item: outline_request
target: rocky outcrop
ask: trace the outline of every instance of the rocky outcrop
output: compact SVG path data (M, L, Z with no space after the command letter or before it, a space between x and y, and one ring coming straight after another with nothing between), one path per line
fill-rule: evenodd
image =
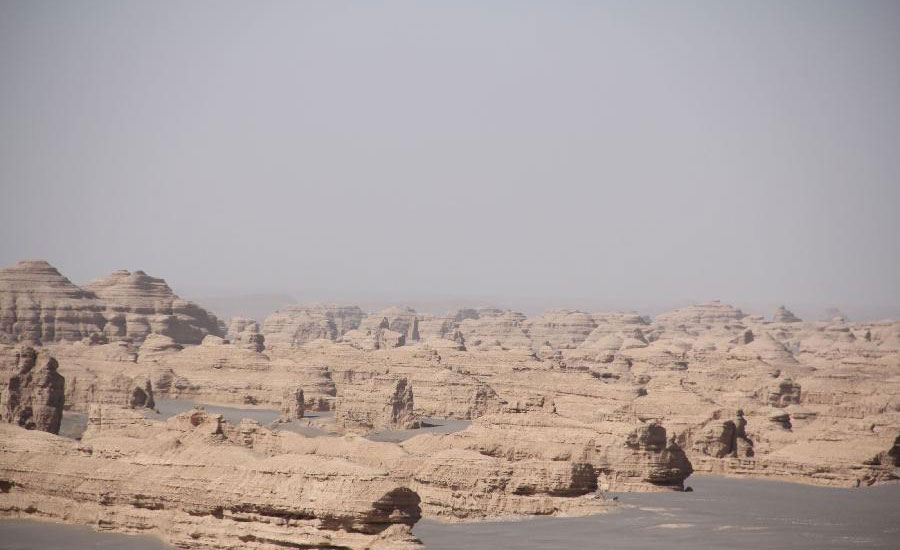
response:
M260 353L265 350L265 339L261 331L258 323L254 320L240 317L235 317L230 320L228 331L225 338L232 343L241 347Z
M413 454L432 455L442 449L465 449L508 461L514 465L522 461L548 461L588 464L595 470L600 489L619 491L681 489L684 481L692 471L690 462L676 442L666 440L666 430L660 424L635 421L624 423L582 423L551 412L531 410L525 413L506 413L486 415L478 419L466 430L442 436L424 435L406 441L401 445Z
M590 464L552 461L524 461L512 462L463 449L445 449L414 463L416 467L409 475L411 485L422 498L422 508L425 515L451 520L465 520L530 515L556 515L577 516L607 511L612 505L597 490L597 476Z
M341 306L326 304L310 304L290 306L277 311L264 320L263 331L267 345L271 348L294 348L317 339L335 340L350 331L359 328L365 314L358 306Z
M712 420L703 427L696 436L692 437L690 448L692 452L711 457L718 458L732 457L739 458L748 458L753 456L753 442L747 437L746 430L747 423L742 410L738 410L732 419L722 418L723 414L717 411Z
M215 316L192 302L179 298L163 279L152 277L141 271L118 270L106 278L97 279L85 285L85 289L98 297L105 305L106 322L103 332L109 340L128 339L140 344L149 334L160 334L171 338L179 344L199 344L206 335L224 336L224 328Z
M730 323L739 321L746 316L741 310L727 304L715 300L704 304L694 305L658 315L654 321L667 326L698 326L705 327Z
M92 404L104 404L136 409L153 409L155 405L153 387L149 375L132 375L123 370L100 374L93 370L86 370L81 373L71 375L66 387L66 409L86 412Z
M523 326L531 340L533 349L538 349L545 344L554 349L575 349L593 332L597 325L595 321L591 315L583 312L560 309L546 311L538 317L524 321Z
M763 402L774 407L783 408L795 404L799 404L801 399L801 386L789 378L785 378L772 384L767 388L760 391L759 393Z
M281 416L281 420L287 422L304 417L305 409L305 400L303 388L295 387L297 388L286 388L284 391L280 410Z
M359 328L363 332L372 334L380 330L383 331L387 330L402 336L402 343L410 343L418 341L420 337L418 326L418 317L415 310L407 307L391 307L369 315L362 322Z
M654 422L640 424L629 433L624 440L624 445L616 445L606 449L597 468L604 480L602 485L612 490L641 490L641 486L647 484L660 488L682 489L684 481L693 472L693 468L685 453L673 438L667 438L667 430L661 425Z
M190 411L161 423L99 406L92 410L90 424L81 443L12 426L0 427L0 475L5 490L0 491L0 515L8 517L36 516L61 521L86 523L105 530L155 532L176 546L229 549L322 548L419 548L409 528L421 517L418 494L392 480L386 470L340 458L277 450L292 447L290 441L306 439L293 433L273 433L258 426L233 426L201 410ZM254 438L286 442L254 450Z
M462 319L459 326L459 330L464 339L467 349L480 350L500 349L504 350L517 349L522 350L531 349L532 345L531 340L525 330L526 317L520 313L508 311L504 312L492 309L484 309L480 310L467 310L459 315Z
M418 331L421 339L433 347L454 349L458 351L465 351L465 340L459 328L458 322L455 316L446 315L440 316L428 314L418 316Z
M344 430L366 432L378 428L401 429L415 428L418 424L414 411L413 390L406 378L393 378L380 375L357 384L344 384L340 385L335 406L335 417L337 425Z
M16 373L9 378L0 408L4 421L31 430L38 430L58 434L60 427L65 400L65 378L57 372L58 364L54 357L45 357L39 366L39 357L34 348L28 347L16 354Z
M772 321L775 323L796 323L803 321L799 318L792 312L782 305L777 308L773 314Z
M396 348L406 344L406 334L386 328L387 323L383 323L384 326L378 326L374 328L367 328L348 331L338 341L349 345L360 350L369 351Z
M106 320L103 314L105 305L90 292L73 284L56 269L45 261L21 261L12 267L0 269L0 342L47 343L61 341L75 341L102 335Z

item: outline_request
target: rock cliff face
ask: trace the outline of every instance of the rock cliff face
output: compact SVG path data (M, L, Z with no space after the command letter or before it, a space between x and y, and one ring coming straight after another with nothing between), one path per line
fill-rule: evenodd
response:
M592 316L586 313L559 309L546 311L540 316L526 321L523 326L531 340L533 349L537 349L546 344L555 349L575 349L593 332L597 325Z
M402 337L401 344L415 342L419 340L420 336L418 328L418 317L415 310L407 307L392 307L367 316L362 322L359 328L364 332L373 333L379 330L387 330L398 334Z
M489 310L471 310L459 313L461 319L459 329L465 341L467 349L480 350L488 350L495 349L508 350L512 349L525 350L531 349L531 341L525 330L526 317L520 313L509 311L505 312Z
M281 405L281 420L286 421L291 421L297 419L303 418L305 411L305 400L303 388L297 387L295 388L285 388Z
M30 346L16 354L16 373L9 378L6 390L2 395L3 399L0 405L5 422L14 424L30 430L38 430L58 434L62 417L65 395L65 378L57 372L58 366L56 359L47 356L39 365L37 352Z
M257 322L253 320L239 317L235 317L230 320L228 331L226 337L230 342L250 350L260 353L265 350L265 339Z
M340 385L335 406L335 417L337 425L345 430L366 432L377 428L406 429L413 428L418 425L414 411L412 388L406 378L398 379L380 376L368 379L358 384L344 384Z
M442 449L464 449L510 462L512 468L522 461L549 461L573 463L576 471L586 465L591 468L601 488L620 491L639 490L680 489L692 470L690 462L677 444L666 440L666 430L656 423L614 423L586 424L543 411L530 411L525 413L507 413L483 416L466 430L443 436L423 435L403 443L403 447L413 453L432 455Z
M680 309L657 316L656 322L670 326L689 325L709 326L739 321L746 316L741 310L718 301L714 301L703 304L695 305Z
M278 348L292 348L317 339L335 340L350 331L358 328L365 315L359 307L318 304L289 306L272 314L264 321L263 332L268 346Z
M285 433L276 436L252 423L233 426L200 410L189 411L162 424L114 410L107 420L107 410L98 405L91 411L90 424L81 443L12 426L0 427L0 476L5 490L0 491L0 514L9 517L32 515L127 532L156 532L176 546L226 549L327 548L419 548L409 529L421 517L418 494L392 481L386 471L343 459L276 451L273 446L254 451L254 440L276 438L289 441L303 436Z
M772 318L773 322L778 323L792 323L801 322L803 321L799 318L792 312L782 305L777 308L774 313Z
M96 280L81 288L73 284L45 261L23 261L12 267L0 270L0 341L47 343L84 340L94 343L127 339L139 344L150 334L166 335L183 344L198 344L206 334L224 335L223 327L213 315L198 306L175 295L164 280L147 276L144 272L117 271L109 277Z
M66 409L86 412L92 404L105 404L134 409L153 409L155 405L154 393L151 381L148 376L132 375L123 370L114 374L110 373L99 376L95 371L87 370L79 375L72 374L66 386Z
M163 279L151 277L142 271L130 272L126 270L120 270L105 278L97 279L85 285L85 289L98 297L106 306L105 310L106 322L104 333L109 340L130 339L140 344L149 334L159 334L170 337L179 344L199 344L206 335L224 336L224 330L217 318L199 306L176 296Z
M12 267L0 269L0 341L15 342L47 343L59 341L74 341L101 335L106 322L103 313L105 305L89 292L76 286L45 261L22 261Z

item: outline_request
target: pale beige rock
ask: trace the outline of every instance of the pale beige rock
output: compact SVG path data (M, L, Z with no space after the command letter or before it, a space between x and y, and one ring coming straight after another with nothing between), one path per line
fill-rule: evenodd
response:
M261 331L259 324L254 320L240 317L235 317L230 320L226 339L234 344L256 352L263 352L265 349L265 339Z
M369 315L364 319L359 327L361 331L372 334L380 330L391 331L402 336L402 341L399 345L418 341L420 338L418 327L418 316L414 309L406 307L392 307Z
M290 421L304 417L305 409L305 400L303 388L297 387L295 388L286 388L284 391L280 410L281 414L281 420L286 421Z
M245 427L232 427L217 417L195 410L163 422L151 422L137 415L130 417L117 410L97 406L91 413L91 424L81 443L50 435L0 425L0 476L9 488L0 493L0 514L7 517L36 516L70 522L89 523L107 530L155 532L177 546L227 549L260 548L341 548L362 549L383 542L390 548L419 548L409 529L420 517L419 496L391 479L386 471L339 458L256 451L242 437ZM295 434L283 434L283 438L303 438Z
M776 323L793 323L799 322L803 321L799 318L792 312L782 305L777 308L773 314L772 321Z
M201 342L206 335L224 335L224 327L216 317L201 307L176 295L163 279L152 277L141 271L130 272L126 270L119 270L105 278L96 279L83 287L98 297L106 306L105 310L106 324L103 331L109 340L126 339L140 343L150 334L159 334L171 337L176 342L182 344L196 344Z
M103 315L105 305L90 292L73 284L56 269L44 260L21 261L14 266L0 269L0 341L34 343L62 341L75 341L102 335L106 320Z
M327 304L311 304L286 307L272 314L264 321L263 330L267 346L271 348L293 348L317 339L335 340L350 331L358 328L364 316L363 310L356 306L342 306Z
M406 378L393 378L386 376L378 376L363 381L357 384L341 384L338 389L337 399L335 405L335 419L338 426L344 430L365 432L378 428L405 429L413 428L418 425L414 411L413 390Z
M546 343L553 349L573 349L579 346L596 328L597 324L591 315L583 312L559 309L545 311L542 315L533 319L529 319L522 324L531 341L533 349L537 349Z
M34 348L26 347L16 354L16 371L8 380L0 402L0 412L3 421L32 430L38 430L55 434L59 433L65 398L65 378L57 372L58 366L57 360L52 357L39 357Z
M532 343L524 328L526 318L523 314L509 311L505 312L488 309L479 311L472 310L460 315L465 318L460 321L459 329L464 339L467 349L480 350L486 350L499 349L503 350L516 349L522 350L531 349Z

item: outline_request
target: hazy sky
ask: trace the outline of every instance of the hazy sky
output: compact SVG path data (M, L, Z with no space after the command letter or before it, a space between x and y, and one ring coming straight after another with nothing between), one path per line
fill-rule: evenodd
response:
M0 0L0 265L24 258L45 258L78 283L120 268L145 270L191 292L285 292L297 295L488 296L618 303L705 299L822 304L900 305L900 1L525 2L298 2L53 2Z

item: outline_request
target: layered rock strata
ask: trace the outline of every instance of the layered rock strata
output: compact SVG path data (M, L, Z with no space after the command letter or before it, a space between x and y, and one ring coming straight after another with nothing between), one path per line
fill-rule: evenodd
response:
M5 390L0 397L0 409L3 421L31 430L37 430L55 434L59 433L65 399L65 378L57 372L58 368L57 360L52 357L45 357L39 363L39 357L34 348L28 347L16 354L16 373L9 378Z
M90 524L97 528L128 532L155 532L179 547L228 549L333 548L420 548L409 529L421 516L418 494L393 481L385 470L339 458L276 451L273 446L255 451L253 434L263 431L271 438L275 435L251 424L230 425L217 416L195 409L164 422L153 422L123 410L96 406L91 411L89 427L81 443L12 426L0 426L0 514L9 517L35 517ZM278 438L303 438L295 434L281 434Z

